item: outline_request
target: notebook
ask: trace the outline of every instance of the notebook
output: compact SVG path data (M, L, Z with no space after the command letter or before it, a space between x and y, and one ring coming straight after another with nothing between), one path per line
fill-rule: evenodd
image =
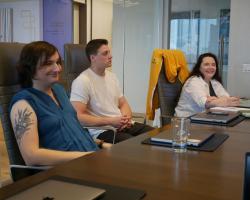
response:
M240 114L239 112L235 112L217 111L209 111L211 112L206 112L198 113L190 117L192 123L193 122L204 122L211 123L226 124L233 120L237 118Z
M187 145L192 146L200 146L206 141L214 135L214 133L203 133L199 131L201 130L192 130L190 135L188 136ZM154 136L149 139L153 142L166 143L172 143L172 137L171 130L168 130L164 131L155 136Z
M104 195L105 191L104 189L97 188L75 183L56 180L50 179L43 182L23 191L7 199L8 200L27 200L32 199L47 200L67 200L71 199L78 200L90 200L97 199L102 196Z
M250 108L250 99L240 99L240 103L239 107L246 108Z
M215 107L208 109L213 112L241 112L239 113L246 112L250 112L250 109L249 108L237 107Z

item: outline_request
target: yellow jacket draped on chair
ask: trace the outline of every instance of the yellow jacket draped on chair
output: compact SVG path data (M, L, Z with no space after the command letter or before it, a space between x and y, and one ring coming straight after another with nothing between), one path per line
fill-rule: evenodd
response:
M181 82L183 84L189 75L189 72L187 64L184 53L180 50L171 50L159 49L155 49L152 56L151 63L150 76L146 108L146 115L147 119L152 120L154 119L155 113L155 109L159 108L158 92L157 92L156 88L159 76L163 62L164 60L165 71L167 80L171 83L175 82L178 77Z

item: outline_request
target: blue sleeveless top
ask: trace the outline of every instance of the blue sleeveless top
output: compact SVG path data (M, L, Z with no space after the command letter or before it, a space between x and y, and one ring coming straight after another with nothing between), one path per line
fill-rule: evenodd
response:
M67 95L63 87L57 84L53 84L52 89L53 93L59 104L59 107L50 96L36 89L32 88L27 88L17 93L12 99L10 105L9 110L11 110L13 104L20 100L26 100L31 106L35 112L37 117L38 123L39 143L40 147L49 149L65 151L95 151L99 149L96 144L90 135L87 129L83 129L79 121L78 121L76 112L71 104Z

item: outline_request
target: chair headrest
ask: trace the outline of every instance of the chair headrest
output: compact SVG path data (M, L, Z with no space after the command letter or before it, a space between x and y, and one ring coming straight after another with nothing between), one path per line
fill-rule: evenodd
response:
M85 45L81 44L66 44L64 45L65 59L65 72L68 74L74 73L79 74L90 66L90 63L86 55L85 49Z
M17 43L8 43L0 42L0 86L5 85L14 85L19 84L18 80L18 76L16 68L19 58L21 51L25 44Z

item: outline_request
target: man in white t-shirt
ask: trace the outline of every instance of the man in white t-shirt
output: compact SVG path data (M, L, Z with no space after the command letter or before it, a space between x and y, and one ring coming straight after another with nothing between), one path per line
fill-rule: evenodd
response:
M153 129L152 127L139 123L135 123L131 120L132 114L131 109L126 99L123 95L119 86L118 80L115 74L106 69L111 66L112 60L112 56L108 45L108 41L104 39L96 39L89 42L86 47L86 54L91 64L89 68L81 73L72 83L71 94L70 99L77 112L78 118L81 123L86 126L100 126L111 125L117 129L115 140L115 142L119 142ZM90 132L93 138L104 140L106 142L112 143L114 135L113 131L109 130L89 129Z

